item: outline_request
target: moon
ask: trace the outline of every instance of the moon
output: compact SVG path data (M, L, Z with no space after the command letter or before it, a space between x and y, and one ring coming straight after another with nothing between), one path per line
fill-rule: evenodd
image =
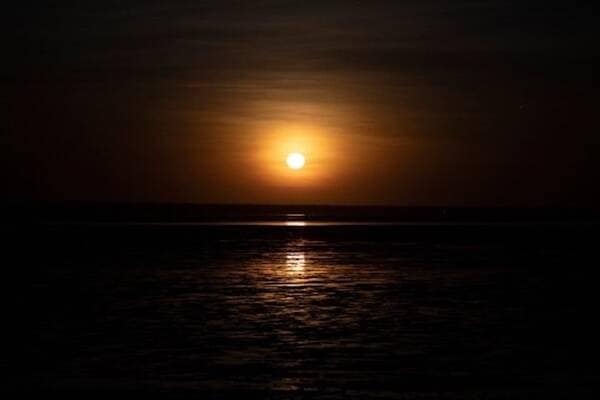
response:
M295 152L296 153L291 153L287 155L286 162L288 167L294 170L299 170L303 168L306 162L305 156L303 154Z

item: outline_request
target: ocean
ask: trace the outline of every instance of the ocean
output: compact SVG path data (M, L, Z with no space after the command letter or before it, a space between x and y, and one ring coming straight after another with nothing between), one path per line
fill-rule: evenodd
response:
M4 224L4 313L5 347L3 391L15 392L103 394L124 393L191 395L207 398L335 399L585 398L595 396L599 380L597 311L598 223L560 218L511 221L504 212L488 221L480 216L465 221L455 218L403 218L368 213L308 214L295 209L287 213L248 212L187 220L153 221L141 217L134 221L55 217L41 221Z

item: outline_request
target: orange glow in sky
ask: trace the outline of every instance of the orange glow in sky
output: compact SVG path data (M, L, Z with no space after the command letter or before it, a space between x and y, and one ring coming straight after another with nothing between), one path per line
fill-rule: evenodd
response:
M336 168L336 160L338 156L334 142L330 135L325 131L316 127L297 125L299 126L283 126L272 128L266 133L260 141L261 148L258 152L257 163L256 167L261 171L260 175L271 184L287 186L313 186L325 183L328 178L335 176Z

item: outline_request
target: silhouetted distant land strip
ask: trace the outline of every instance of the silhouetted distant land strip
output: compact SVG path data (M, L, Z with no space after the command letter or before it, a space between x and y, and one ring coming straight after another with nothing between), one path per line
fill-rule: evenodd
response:
M83 223L166 222L286 221L291 220L316 221L391 222L477 222L486 223L531 222L600 223L600 209L573 208L533 207L402 207L380 206L288 205L242 205L142 203L57 202L55 203L19 203L3 204L2 211L4 223L18 224L27 223Z

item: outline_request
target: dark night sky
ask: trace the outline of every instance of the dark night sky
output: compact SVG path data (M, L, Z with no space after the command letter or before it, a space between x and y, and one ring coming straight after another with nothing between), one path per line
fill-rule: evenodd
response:
M2 124L0 147L3 200L84 200L258 203L352 203L412 205L596 205L600 199L600 145L596 73L600 58L598 12L588 2L432 1L188 1L64 1L43 5L23 1L3 9L1 82ZM291 134L313 140L305 178L273 172L270 157L278 158L275 148Z

